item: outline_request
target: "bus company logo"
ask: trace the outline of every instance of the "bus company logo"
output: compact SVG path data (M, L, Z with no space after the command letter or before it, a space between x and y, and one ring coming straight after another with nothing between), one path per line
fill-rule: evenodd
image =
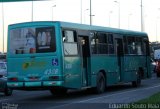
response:
M29 67L29 63L23 63L22 67L24 68L22 69L27 69Z
M37 62L31 61L33 62L26 62L22 64L22 68L25 69L27 69L29 67L44 67L46 64L46 62Z
M52 65L54 66L58 66L58 60L59 59L55 58L53 59L52 60Z

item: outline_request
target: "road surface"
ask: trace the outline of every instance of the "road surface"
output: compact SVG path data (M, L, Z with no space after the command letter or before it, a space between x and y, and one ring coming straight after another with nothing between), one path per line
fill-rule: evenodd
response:
M137 88L132 88L131 83L109 87L107 88L105 93L97 95L88 92L83 90L84 91L70 91L67 95L63 96L54 96L48 91L20 91L14 90L13 95L8 97L3 95L4 94L0 94L0 108L5 109L7 108L4 107L8 106L9 108L8 109L66 109L93 109L106 109L111 108L113 109L112 104L118 103L123 104L133 103L134 102L143 99L152 95L155 93L160 92L160 78L157 78L154 73L151 79L147 79L142 81L142 85L141 86Z

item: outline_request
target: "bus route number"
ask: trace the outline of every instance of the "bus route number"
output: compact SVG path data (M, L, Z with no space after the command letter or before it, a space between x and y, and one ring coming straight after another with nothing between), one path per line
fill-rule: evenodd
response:
M58 74L59 70L58 72L58 69L46 69L44 73L46 75L53 75Z

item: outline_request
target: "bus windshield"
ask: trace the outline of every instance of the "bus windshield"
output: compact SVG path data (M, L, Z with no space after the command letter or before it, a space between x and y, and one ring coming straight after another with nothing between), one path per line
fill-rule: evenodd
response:
M26 54L37 53L41 53L54 52L56 51L55 42L55 30L53 26L48 26L50 27L36 27L22 28L18 28L10 30L10 41L9 52L12 54Z

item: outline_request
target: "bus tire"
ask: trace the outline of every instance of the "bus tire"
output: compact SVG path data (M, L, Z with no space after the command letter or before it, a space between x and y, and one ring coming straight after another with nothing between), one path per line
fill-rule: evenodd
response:
M95 92L95 93L99 94L104 92L105 90L105 78L103 74L104 73L99 72L101 73L98 73L97 78L96 86L94 90Z
M67 89L65 88L52 88L51 90L50 88L50 93L51 91L52 95L58 95L59 96L68 94L67 93Z
M133 87L137 87L141 85L141 71L139 70L137 74L137 79L134 81L132 81L132 85Z

